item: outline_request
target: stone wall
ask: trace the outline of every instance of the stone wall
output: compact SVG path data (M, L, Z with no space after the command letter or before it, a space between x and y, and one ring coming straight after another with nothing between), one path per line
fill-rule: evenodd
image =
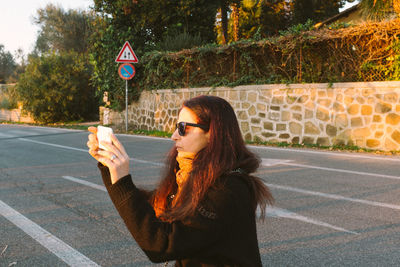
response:
M129 123L130 127L149 130L173 131L177 116L183 100L202 94L209 94L219 96L229 101L235 110L245 139L255 141L262 141L316 144L327 146L342 144L389 151L400 150L400 82L371 82L365 83L308 84L274 85L261 85L241 86L233 88L208 88L169 90L157 90L143 92L138 102L129 105ZM110 123L115 125L124 124L125 113L110 112L108 119Z
M14 109L10 110L6 109L0 109L0 121L8 121L17 122L32 123L34 122L33 118L28 115L26 115L22 114L21 109Z

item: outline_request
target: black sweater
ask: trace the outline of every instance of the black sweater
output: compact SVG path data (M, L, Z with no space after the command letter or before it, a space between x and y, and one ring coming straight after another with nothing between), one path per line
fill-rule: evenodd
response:
M161 262L177 260L175 266L188 266L192 267L201 266L243 266L247 267L256 266L261 266L256 230L255 212L252 207L251 196L251 191L245 180L241 178L241 174L233 173L220 178L224 183L223 189L211 188L194 216L183 221L177 221L170 223L161 221L156 217L152 206L148 203L146 194L134 185L129 174L112 185L108 168L99 164L103 180L111 199L130 232L138 244L152 262Z

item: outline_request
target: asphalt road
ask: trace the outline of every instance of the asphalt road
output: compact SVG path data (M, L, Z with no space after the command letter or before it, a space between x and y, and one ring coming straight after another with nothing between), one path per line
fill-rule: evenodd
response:
M258 222L258 233L260 250L264 266L400 266L400 157L395 157L339 152L324 152L312 150L283 149L268 147L251 147L263 160L263 165L259 170L258 174L270 188L276 200L275 206L267 209L268 216L265 221ZM86 146L87 132L61 129L8 125L0 125L0 266L156 266L148 260L127 231L103 187L95 161L88 155ZM152 188L157 184L165 154L173 144L170 140L135 136L120 135L119 138L125 146L131 158L134 181L139 187Z

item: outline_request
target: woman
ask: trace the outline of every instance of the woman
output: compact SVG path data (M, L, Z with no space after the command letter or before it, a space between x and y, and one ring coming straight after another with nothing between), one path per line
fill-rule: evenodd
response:
M175 260L177 266L261 266L256 230L256 206L260 206L263 218L266 205L272 204L273 199L268 189L259 178L249 175L258 169L259 161L245 146L235 114L230 104L221 98L212 96L201 96L185 101L179 113L177 127L172 136L175 145L170 151L166 166L165 174L158 188L152 193L136 188L129 174L129 158L120 142L112 135L112 143L103 143L108 151L99 150L94 128L89 129L93 134L89 135L88 145L90 154L102 164L99 164L104 183L114 204L132 235L152 262L161 262Z

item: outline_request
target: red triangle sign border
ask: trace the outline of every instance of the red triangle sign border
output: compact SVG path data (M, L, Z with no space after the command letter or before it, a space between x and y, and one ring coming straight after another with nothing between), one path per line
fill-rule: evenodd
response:
M120 51L115 61L115 62L122 63L138 63L138 59L131 46L127 40L124 45ZM132 53L133 59L121 59L122 55L126 48L128 48L131 53Z

